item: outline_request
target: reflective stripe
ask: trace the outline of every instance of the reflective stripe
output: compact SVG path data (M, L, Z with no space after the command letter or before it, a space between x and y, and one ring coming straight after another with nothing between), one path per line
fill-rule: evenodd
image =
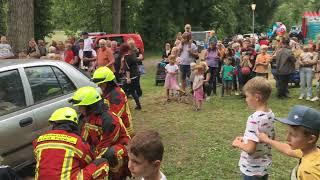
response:
M64 157L63 164L60 177L61 179L62 180L62 179L69 180L71 178L72 162L73 164L74 151L70 150L71 149L66 149L65 155Z
M92 160L90 156L86 155L85 157L85 161L89 164Z
M122 107L120 110L117 114L118 117L121 117L125 109L125 105L123 106Z
M43 150L50 149L61 149L66 151L62 168L61 177L61 179L70 179L70 175L72 168L73 159L74 155L75 154L81 158L82 158L83 154L83 152L75 147L67 144L61 143L44 143L46 144L41 144L36 147L35 152L37 158L36 175L35 179L38 179L38 173L41 155L41 153ZM90 156L86 155L85 157L85 161L89 164L92 160Z
M46 144L41 144L36 147L36 151L41 151L45 149L57 149L68 150L72 151L77 155L80 157L84 156L83 155L83 152L75 147L67 144L61 143L44 143Z
M106 148L102 148L99 154L95 159L98 159L102 157L102 155L103 155L107 152L108 148L107 146Z
M76 144L77 142L77 138L63 134L47 134L40 136L37 141L37 142L50 141L62 141L67 142L72 144Z
M131 139L131 137L127 129L123 123L121 118L119 118L119 120L120 126L124 128L127 136ZM119 137L119 131L118 133L118 137L117 138Z
M83 169L81 169L78 174L77 176L77 180L83 180Z
M101 175L103 171L105 171L107 176L106 175L105 179L108 179L109 166L106 164L105 163L102 167L95 171L92 175L93 178L95 179Z
M101 136L102 134L102 128L98 126L90 124L91 123L85 123L84 127L84 131L82 135L83 138L86 142L88 139L90 129L91 130L98 132L98 135Z
M116 142L118 140L119 136L120 128L116 133L116 134L113 139L112 142Z
M110 102L106 99L104 97L104 104L108 106L109 108L110 106Z
M35 150L34 152L36 157L37 165L36 163L35 176L35 180L37 180L39 175L39 166L41 158L41 155L42 151L37 151Z
M126 112L128 116L128 119L130 123L131 125L132 123L131 124L132 118L130 109L129 104L127 101L125 107L126 105Z

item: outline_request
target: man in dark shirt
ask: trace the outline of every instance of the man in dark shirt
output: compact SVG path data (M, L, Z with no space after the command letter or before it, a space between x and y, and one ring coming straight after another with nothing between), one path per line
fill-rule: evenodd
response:
M295 65L296 59L291 49L289 49L289 42L290 42L289 38L285 37L284 37L281 42L281 48L277 51L275 59L276 59L276 71L278 75L279 83L277 88L278 90L278 98L282 99L287 98L288 98L288 92L289 94L288 85L289 79L291 74L295 72Z
M136 104L136 108L134 109L141 110L141 105L139 99L138 93L140 85L139 82L140 73L138 68L138 64L136 54L132 53L131 53L129 45L125 44L124 44L120 46L121 64L122 70L125 74L129 93L134 99Z

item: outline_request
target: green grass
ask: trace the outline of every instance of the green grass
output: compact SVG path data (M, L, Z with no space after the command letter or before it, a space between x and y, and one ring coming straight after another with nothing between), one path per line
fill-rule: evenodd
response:
M134 127L136 131L144 129L152 129L156 130L161 134L165 147L165 152L162 170L169 179L241 179L240 172L237 166L240 154L240 150L232 148L231 143L234 138L244 133L247 118L253 111L248 109L243 99L237 96L225 97L226 98L215 97L209 102L205 104L202 111L198 112L192 111L191 105L173 102L165 104L165 92L162 86L154 86L155 69L158 57L148 55L145 62L147 74L142 77L142 86L144 94L142 98L142 111L133 111L134 123ZM291 100L278 100L275 96L275 88L269 101L269 105L277 117L286 117L288 112L293 105L300 104L310 106L319 109L319 104L315 103L297 100L299 89L294 87L290 91ZM298 160L290 158L273 151L273 163L270 172L271 179L290 179L290 172L298 162ZM276 128L277 138L284 141L286 137L286 126L276 122Z

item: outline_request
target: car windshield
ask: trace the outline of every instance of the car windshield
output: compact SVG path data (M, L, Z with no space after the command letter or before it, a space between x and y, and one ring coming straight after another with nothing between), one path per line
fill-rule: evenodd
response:
M206 33L204 32L192 32L192 39L198 41L205 41L206 37Z

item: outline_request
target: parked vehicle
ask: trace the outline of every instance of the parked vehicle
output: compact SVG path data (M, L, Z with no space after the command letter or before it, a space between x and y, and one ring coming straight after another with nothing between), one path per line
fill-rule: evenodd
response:
M143 55L144 53L144 44L142 39L140 35L138 34L107 34L105 35L99 35L94 38L94 48L97 49L98 47L98 43L100 39L104 39L113 41L117 41L118 42L118 46L120 46L122 43L127 42L128 39L131 38L135 41L136 46L140 51Z
M49 129L48 119L52 112L58 108L71 105L68 101L77 88L88 86L98 87L85 75L72 66L62 61L44 60L28 60L26 61L9 59L0 61L0 150L0 155L3 159L2 164L9 165L15 169L18 170L34 162L34 157L32 147L32 141L47 130Z

